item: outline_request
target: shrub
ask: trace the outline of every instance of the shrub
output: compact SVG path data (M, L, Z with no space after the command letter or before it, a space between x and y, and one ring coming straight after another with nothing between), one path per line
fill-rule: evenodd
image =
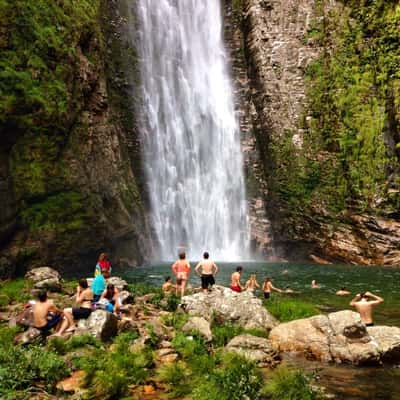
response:
M292 320L310 317L319 314L318 310L313 304L298 300L281 298L283 297L274 296L274 297L264 302L265 306L270 313L279 320L283 322L291 321Z
M32 282L28 280L21 278L13 280L7 281L0 283L0 295L3 300L1 305L6 305L10 303L19 302L23 303L29 300L33 296L29 293L32 286Z
M226 345L232 338L239 335L244 332L243 328L239 326L231 324L225 324L221 325L217 325L212 327L213 340L213 344L217 347L221 347Z
M191 392L190 377L190 370L181 363L175 363L166 365L160 368L158 375L161 380L169 385L169 389L168 392L170 397L174 399L187 395Z
M264 394L268 395L271 400L315 400L322 399L322 395L310 386L311 377L306 375L302 371L295 369L290 369L280 365L271 375L269 381L263 390Z
M83 334L85 335L74 336L68 340L61 338L53 338L47 345L47 350L55 352L61 355L63 355L78 348L86 346L92 346L95 348L101 348L102 344L100 341L90 334Z
M207 348L205 343L203 339L196 335L188 337L184 334L180 332L178 332L172 342L172 344L176 351L185 359L191 359L193 356L205 354L207 353Z
M189 318L188 314L180 312L173 312L175 313L168 314L162 317L163 322L168 326L175 328L175 330L180 330L188 320Z

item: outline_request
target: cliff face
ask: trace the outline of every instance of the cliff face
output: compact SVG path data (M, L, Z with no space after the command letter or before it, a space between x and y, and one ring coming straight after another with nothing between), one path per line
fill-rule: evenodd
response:
M14 269L46 264L68 272L93 268L99 251L111 251L113 263L135 264L151 253L151 240L146 218L146 205L141 170L140 150L131 95L137 87L135 80L135 54L125 38L127 2L101 1L54 2L33 0L28 2L17 1L12 5L1 5L0 45L2 54L0 61L3 72L1 86L3 96L1 101L0 156L0 235L2 259L1 276L11 275Z
M267 188L264 192L267 214L270 219L275 248L284 256L290 259L310 258L322 262L326 260L365 264L398 264L400 260L399 182L398 144L399 140L399 76L396 62L400 59L399 51L393 44L399 37L400 19L396 2L346 2L346 6L339 2L317 0L313 1L269 0L243 0L234 3L239 14L251 92L250 100L255 106L253 124Z

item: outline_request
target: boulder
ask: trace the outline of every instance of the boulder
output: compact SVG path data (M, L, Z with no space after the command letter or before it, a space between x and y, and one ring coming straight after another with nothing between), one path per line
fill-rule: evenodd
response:
M376 365L387 361L396 362L400 360L400 328L383 326L367 328L362 322L358 313L346 310L324 315L320 315L305 319L297 320L278 325L271 332L269 338L274 348L280 351L294 351L303 353L307 357L327 362L346 363L357 365Z
M132 304L134 301L134 296L130 292L126 290L122 290L119 294L119 299L120 297L121 304Z
M31 270L26 273L25 278L30 280L34 282L33 288L37 290L46 290L50 291L57 292L61 290L60 277L59 273L55 270L49 267L38 267L40 268L35 268Z
M262 367L275 367L281 360L280 354L273 347L268 339L247 334L243 334L233 338L224 349L228 352L234 352L251 360L257 362L258 365Z
M257 298L249 291L237 293L228 288L218 286L214 286L213 290L209 293L198 293L188 296L183 296L181 304L181 308L191 315L196 316L200 316L210 321L216 314L222 323L227 322L236 323L246 329L256 328L269 330L276 326L278 322L263 306L261 300Z
M89 333L102 341L106 341L117 334L118 330L118 318L113 314L109 312L102 310L97 310L92 312L88 319L79 319L77 326L78 328L75 332L75 336L84 334L85 333Z
M202 317L198 317L194 316L195 317L190 317L190 318L182 328L182 332L191 334L189 333L197 332L207 341L212 341L212 334L210 324L206 319Z
M124 280L122 278L115 276L113 276L107 279L107 281L108 284L113 284L119 291L123 291L127 289L128 289L128 283Z
M34 343L40 341L41 337L41 331L33 327L31 327L25 331L16 335L14 339L14 344L29 344Z

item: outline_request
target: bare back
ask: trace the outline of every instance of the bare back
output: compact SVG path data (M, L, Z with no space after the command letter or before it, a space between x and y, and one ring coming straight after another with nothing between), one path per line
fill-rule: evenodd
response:
M370 301L359 301L354 303L354 306L357 311L360 315L361 319L364 323L369 324L373 322L372 315L372 309L374 305L378 304L378 302Z
M211 260L207 259L204 259L198 263L195 269L197 273L200 269L200 273L204 275L214 275L217 271L217 267L215 263Z
M43 327L47 324L47 318L49 311L56 310L54 304L48 301L44 301L46 302L36 302L33 307L33 318L34 326L38 328Z

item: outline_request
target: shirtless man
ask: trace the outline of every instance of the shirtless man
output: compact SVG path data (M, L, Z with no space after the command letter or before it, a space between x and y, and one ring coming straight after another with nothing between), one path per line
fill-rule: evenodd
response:
M52 302L48 301L47 295L47 291L41 291L38 296L39 301L35 302L33 306L33 321L34 327L38 329L42 332L46 332L58 325L62 318L62 311L58 309Z
M274 287L272 283L272 279L269 277L267 277L264 282L262 288L264 294L264 298L267 299L269 299L273 290L278 292L282 294L283 290L278 288Z
M172 271L176 278L176 295L181 294L179 295L184 296L186 285L188 281L191 267L186 257L185 251L179 254L179 258L172 266Z
M208 293L209 286L213 286L215 283L215 276L218 271L218 267L213 261L209 259L209 252L204 252L203 256L203 260L198 263L195 268L196 274L201 277L201 281L202 289L204 293ZM198 271L201 270L201 272Z
M384 299L380 297L369 292L358 294L354 297L350 303L350 305L355 307L356 311L360 314L361 319L367 327L374 325L372 317L372 308L377 305L383 303Z
M231 275L231 282L230 289L236 292L240 292L242 291L242 287L240 283L240 279L242 271L243 271L243 267L239 266L235 269L237 270Z
M164 283L162 286L162 290L164 294L168 295L172 293L175 289L175 285L173 285L171 281L171 277L166 275Z
M336 295L341 296L345 296L351 294L351 293L346 287L342 287L341 289L336 292Z

